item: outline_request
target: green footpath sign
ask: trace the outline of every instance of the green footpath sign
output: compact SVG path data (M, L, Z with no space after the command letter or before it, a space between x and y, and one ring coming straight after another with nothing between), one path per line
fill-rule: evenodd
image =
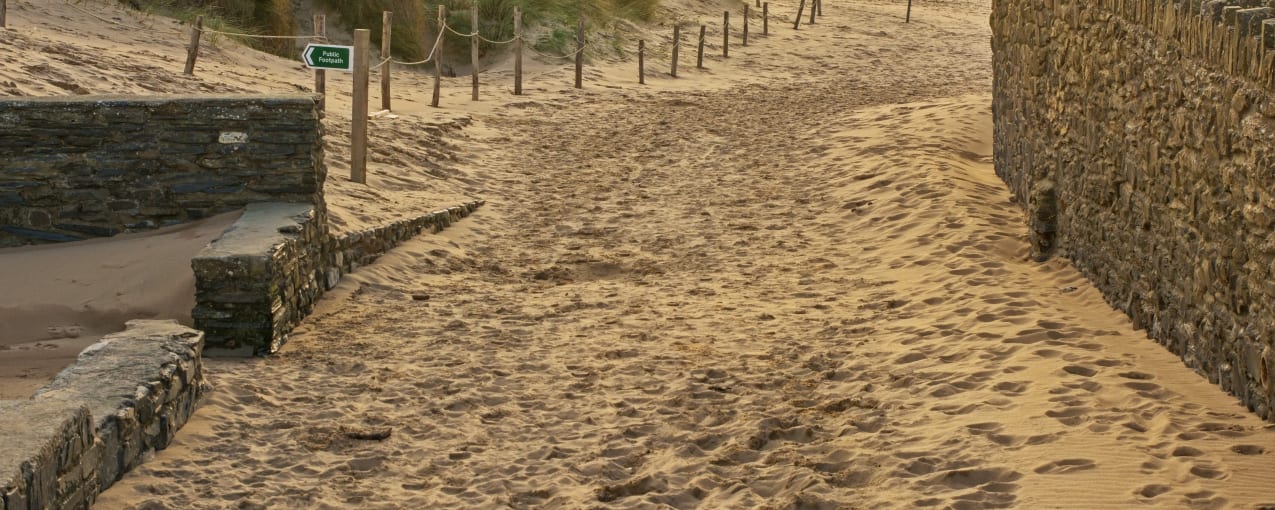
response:
M314 69L336 70L348 72L353 72L353 46L340 46L313 44L309 44L305 49L302 56L307 67Z

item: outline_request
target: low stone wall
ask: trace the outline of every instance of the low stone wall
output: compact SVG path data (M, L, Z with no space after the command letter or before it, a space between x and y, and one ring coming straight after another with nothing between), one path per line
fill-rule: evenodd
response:
M417 236L427 230L439 232L477 210L484 202L476 201L433 212L420 216L399 221L379 227L346 234L333 240L336 263L342 273L349 273L364 265L370 264L385 253L402 242Z
M240 208L256 202L296 202L321 205L324 178L322 128L315 96L166 96L150 98L77 96L49 98L0 98L0 194L0 248L32 243L71 241L177 224Z
M88 508L99 493L109 487L128 470L141 463L148 452L168 447L176 431L188 420L205 388L201 359L203 334L170 321L129 321L126 331L107 336L81 353L76 362L30 400L0 401L0 504L0 510L27 510L57 508Z
M995 168L1028 210L1035 254L1043 259L1055 250L1068 257L1133 323L1266 419L1275 419L1275 190L1275 50L1275 1L1167 0L995 0L993 9Z
M249 205L236 223L220 237L199 253L192 261L196 284L196 306L192 312L196 328L205 332L208 351L220 354L263 354L276 351L290 330L308 314L325 289L325 270L332 266L326 224L309 204L261 203Z
M288 333L307 316L323 293L336 285L341 276L369 263L403 241L419 235L426 230L440 231L476 210L483 203L473 202L383 226L336 237L328 235L326 221L310 207L303 204L251 204L240 219L219 239L213 242L191 262L196 278L196 307L192 314L197 328L205 332L208 352L219 355L260 355L274 353L286 342Z

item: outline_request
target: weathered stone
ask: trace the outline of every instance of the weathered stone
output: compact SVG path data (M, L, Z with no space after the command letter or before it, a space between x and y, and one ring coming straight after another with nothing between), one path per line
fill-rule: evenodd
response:
M1256 358L1272 349L1275 327L1269 320L1275 289L1271 284L1274 222L1270 155L1275 146L1268 114L1275 97L1271 55L1256 50L1258 38L1275 37L1275 2L1208 0L1177 4L1153 0L1131 0L1115 2L995 0L992 18L996 92L993 100L995 170L1027 209L1037 256L1044 252L1046 237L1100 288L1109 302L1128 313L1134 324L1182 356L1184 361L1269 418L1275 403L1275 389ZM1084 22L1071 22L1075 12L1083 12ZM1077 51L1073 48L1096 48L1102 51Z
M138 98L78 96L71 98L0 98L0 114L6 127L0 130L0 148L11 148L0 161L0 211L26 211L0 217L21 219L34 217L31 211L41 210L49 217L73 218L76 230L54 234L86 233L94 236L193 219L185 211L227 212L261 200L321 204L323 171L322 127L318 119L315 96L178 96L155 98ZM53 235L20 235L0 230L0 247L69 239ZM223 132L242 132L247 141L231 144L218 143ZM44 230L50 225L15 223L14 228ZM66 204L84 204L79 210L64 210ZM143 195L134 191L158 187L158 191ZM40 194L30 193L26 189L41 189ZM272 182L288 183L281 185L260 185Z

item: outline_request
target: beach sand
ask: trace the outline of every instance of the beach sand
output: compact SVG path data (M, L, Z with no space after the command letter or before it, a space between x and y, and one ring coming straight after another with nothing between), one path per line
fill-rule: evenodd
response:
M772 35L708 60L705 72L686 66L677 80L651 72L644 87L635 84L632 63L607 60L586 69L586 90L573 90L570 68L539 68L525 98L493 93L477 104L465 103L467 78L451 81L446 111L429 110L424 85L381 123L408 136L416 124L466 124L439 134L446 163L433 181L452 193L486 198L487 206L442 234L421 236L344 280L276 357L207 361L213 392L173 444L99 497L98 508L1076 508L1255 508L1275 504L1275 431L1131 325L1066 261L1029 262L1021 210L991 169L989 2L917 2L906 26L900 2L831 3L813 28L772 23ZM718 5L668 7L663 16L720 21ZM374 221L375 203L339 213L351 223ZM796 1L770 3L790 24ZM356 188L338 179L335 193L354 198ZM384 441L354 438L388 431Z

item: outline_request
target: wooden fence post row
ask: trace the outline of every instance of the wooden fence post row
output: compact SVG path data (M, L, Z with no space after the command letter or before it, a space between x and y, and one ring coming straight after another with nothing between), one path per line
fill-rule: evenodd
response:
M476 4L471 10L471 34L470 38L471 46L472 86L471 100L475 101L479 101L479 75L480 71L479 52L479 13Z
M315 93L320 96L318 107L320 112L324 112L326 108L326 71L322 69L315 69ZM326 38L326 16L322 14L315 14L313 17L313 29L316 43L324 42Z
M384 62L381 66L381 96L382 110L391 110L391 63L390 61L392 49L391 39L392 35L392 23L393 17L391 11L383 11L383 24L382 31L381 52L380 57Z
M577 42L575 60L575 88L579 89L582 88L582 78L583 58L585 39L585 34L584 30L585 24L583 17L578 22L576 38Z
M441 86L441 56L443 52L444 40L443 33L445 29L445 23L446 9L444 5L438 5L438 29L439 33L436 39L436 44L433 55L435 65L434 74L434 83L432 100L431 105L434 107L439 107Z
M699 36L698 45L697 64L697 68L702 69L704 68L703 62L706 33L706 25L701 25Z
M523 52L522 29L522 15L520 6L514 6L515 53L514 76L515 74L514 95L522 95L522 62Z
M197 15L192 30L184 72L185 75L193 75L193 73L199 50L200 40L202 33L203 15Z
M675 78L677 77L678 60L679 56L680 42L680 25L675 23L674 28L670 75Z
M644 66L645 54L645 40L639 40L638 45L638 64L639 84L645 84L645 70Z
M723 21L723 58L729 58L729 36L730 30L729 15L729 11L725 11Z
M354 50L353 61L354 85L352 111L351 150L351 181L362 184L366 182L367 142L369 87L369 61L370 31L365 29L354 30Z

